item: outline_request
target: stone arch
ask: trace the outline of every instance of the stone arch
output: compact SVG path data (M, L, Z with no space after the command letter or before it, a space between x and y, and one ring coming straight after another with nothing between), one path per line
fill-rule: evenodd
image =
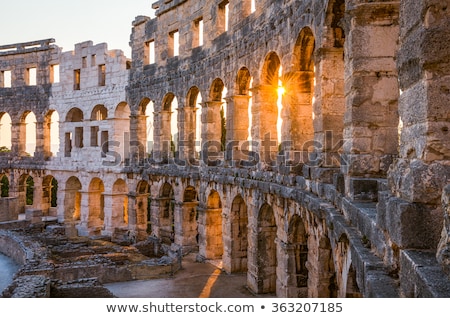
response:
M141 180L137 186L137 191L138 196L136 204L137 208L136 209L137 219L136 223L139 227L145 225L145 228L148 233L151 233L151 224L150 219L151 221L150 209L151 205L150 186L147 181Z
M137 134L134 138L139 141L138 147L142 147L138 152L143 154L145 150L147 154L152 154L154 147L154 141L155 143L154 134L154 102L147 97L141 99L139 104L137 117L132 115L130 125L132 126L134 125L138 127Z
M309 296L311 297L332 298L338 297L338 285L334 262L332 249L330 240L327 236L323 235L318 238L317 265L312 264L312 267L307 267L311 274L312 279L309 279L308 286L314 286L314 289L317 294ZM311 273L312 270L315 273Z
M341 163L340 153L342 152L342 147L341 142L343 139L345 104L344 73L345 64L344 60L345 54L344 48L345 38L344 26L345 0L330 0L326 12L324 29L326 31L322 39L322 46L315 53L315 80L313 110L314 140L317 144L317 164L326 167L339 167Z
M350 265L347 276L346 289L345 297L348 298L362 298L362 295L360 289L358 285L356 271L352 263Z
M200 232L200 237L204 237L204 241L200 240L200 254L204 256L207 259L220 259L221 261L224 251L222 233L222 202L219 193L215 190L211 190L207 198L206 207L204 214L204 219L199 221L204 229L204 233Z
M41 203L39 208L43 211L44 215L56 216L56 212L53 208L57 208L58 192L58 181L52 175L48 175L43 178L42 183L42 198Z
M227 92L224 82L219 77L213 80L210 88L208 100L206 103L206 108L204 116L205 128L203 131L202 141L207 142L211 146L211 150L219 152L225 150L226 140L226 134L227 126L226 119L227 113L225 99Z
M159 203L159 215L158 219L159 223L159 236L164 243L169 244L173 243L175 239L175 228L174 230L175 222L174 216L175 204L174 189L170 183L166 182L161 186L159 197L158 199Z
M64 220L70 222L78 223L81 219L81 200L82 196L81 193L82 185L79 179L75 176L71 176L66 182L64 196Z
M11 128L12 130L12 121L10 115L6 112L0 112L0 153L3 153L10 152L12 148L12 144L11 140L12 134Z
M71 108L67 114L66 117L65 121L68 122L81 122L84 120L84 116L82 110L76 107L72 108Z
M231 117L228 121L227 135L227 139L233 141L234 145L231 154L227 152L227 157L240 165L242 164L241 160L249 159L242 150L246 150L251 149L247 142L252 139L250 129L252 122L252 95L251 88L253 80L247 67L243 67L237 72L235 95L228 98L228 106L230 109L229 113Z
M249 244L248 239L248 217L247 206L242 196L238 195L232 200L229 223L225 225L230 227L230 240L225 240L231 244L226 248L230 250L230 264L228 272L246 272L248 268L248 248Z
M65 120L64 139L64 157L71 157L71 153L74 148L79 149L84 147L84 128L82 124L84 118L84 114L79 108L75 107L70 109L66 116Z
M190 162L191 162L198 158L201 147L202 119L201 121L202 113L202 98L201 93L198 87L194 86L189 89L186 99L186 105L184 111L184 124L182 125L183 133L185 144L184 158L188 158Z
M257 245L258 255L257 263L258 273L258 293L274 293L276 290L276 278L277 258L276 235L277 230L273 208L268 203L264 203L259 210L258 219L258 241Z
M10 184L8 176L5 174L0 174L0 197L3 198L9 197Z
M18 180L17 186L18 208L18 214L25 214L27 206L32 206L34 202L34 178L30 175L26 173L21 175Z
M185 189L183 195L183 202L176 205L175 220L175 242L183 247L184 250L198 250L198 240L199 236L198 229L198 216L197 207L199 203L198 200L198 193L194 186L189 185Z
M260 159L262 163L262 167L273 166L276 164L276 155L278 151L278 146L281 139L281 111L282 107L280 99L281 76L281 60L275 52L269 52L265 58L260 77L259 86L255 88L254 108L259 109L259 144L270 145L269 147L260 146Z
M313 110L315 79L315 67L314 63L315 39L313 32L309 27L305 27L301 31L295 43L292 62L292 72L286 73L283 77L283 83L286 92L283 98L284 104L286 106L285 115L283 119L284 129L284 134L289 143L289 149L296 151L308 151L309 146L314 145Z
M307 266L308 258L308 234L303 220L299 215L294 214L289 222L287 247L288 265L288 281L287 283L288 297L308 297L308 276L309 274Z
M129 120L130 114L131 116L131 111L129 106L127 102L120 102L115 109L114 114L114 118L119 119L117 118L125 119Z
M103 105L101 104L97 104L93 109L91 113L91 121L99 121L106 120L108 117L108 112L107 108Z
M89 184L88 195L89 214L88 215L88 229L93 233L99 234L104 228L105 214L105 200L104 193L105 189L103 181L99 177L94 177Z
M120 102L116 107L114 111L114 117L110 121L113 128L112 130L111 141L119 141L119 143L113 146L118 150L114 150L119 153L123 161L129 159L129 150L128 152L130 141L130 114L131 116L130 106L125 102Z
M44 142L43 149L45 157L55 156L58 151L59 151L60 143L59 118L60 119L58 111L51 109L47 113L44 119L43 134Z
M19 153L29 156L33 157L37 149L37 122L36 115L31 111L25 111L22 115L20 119L19 145L23 145L24 149L19 149Z
M161 137L162 149L163 158L174 157L176 152L178 151L179 134L178 121L178 101L176 97L173 93L167 93L163 99L162 104L162 109L160 113L161 119Z

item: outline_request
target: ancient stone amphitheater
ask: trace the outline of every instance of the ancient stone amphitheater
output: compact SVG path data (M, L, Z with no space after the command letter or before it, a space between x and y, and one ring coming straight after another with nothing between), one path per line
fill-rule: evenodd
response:
M226 273L246 272L246 286L256 294L272 293L279 297L450 297L450 1L276 0L160 0L153 4L157 17L137 16L132 23L130 42L132 57L90 41L76 44L73 51L64 52L50 39L0 46L0 159L1 187L0 210L0 250L24 265L20 279L37 284L49 293L44 281L72 284L85 282L94 276L104 282L149 277L144 265L151 263L136 251L136 246L164 250L165 255L197 253L200 260L220 260ZM89 275L73 268L84 254L95 269ZM110 255L101 267L94 260L94 256Z

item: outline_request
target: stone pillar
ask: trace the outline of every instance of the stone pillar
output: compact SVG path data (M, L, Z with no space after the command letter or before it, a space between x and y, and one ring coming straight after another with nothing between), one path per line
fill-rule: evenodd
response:
M344 62L343 58L344 52L342 48L323 48L318 50L315 56L316 72L315 99L313 107L314 141L321 147L318 154L320 166L325 167L339 167L341 162L339 151L343 144L344 117L345 109L344 82Z
M173 142L171 134L171 117L174 112L168 111L161 111L159 114L159 125L160 123L159 132L159 150L161 158L163 162L167 162L168 158L173 157L172 150L172 142Z
M11 144L12 149L11 149L13 153L21 156L25 154L26 150L26 123L22 122L14 122L12 123L11 132Z
M450 72L449 62L450 55L447 45L450 41L448 3L406 0L401 2L400 16L402 28L400 34L400 47L397 60L401 93L399 101L399 112L401 121L399 157L389 171L388 178L390 191L394 196L384 202L385 214L379 216L379 222L384 225L393 242L401 248L436 248L440 239L443 228L443 213L441 203L442 190L450 181L450 140L449 136Z
M180 159L187 161L187 164L194 163L195 159L196 125L196 115L197 107L185 107L180 110L180 126L179 137L180 135L179 144L179 149Z
M145 155L146 149L146 115L139 115L133 114L135 115L130 115L130 125L129 156L131 163L137 163L141 160L146 159L146 153ZM129 147L126 144L125 147Z
M367 2L358 0L348 5L346 15L347 36L345 42L345 101L344 134L345 143L343 148L345 163L340 167L346 178L346 194L354 200L359 194L351 185L353 178L385 178L389 167L397 153L398 143L398 77L395 62L399 30L398 13L399 2ZM378 190L376 186L370 190L375 197Z
M176 202L174 211L175 227L175 243L183 247L183 250L187 251L198 250L197 233L197 225L196 214L198 202Z
M115 229L121 227L123 218L121 214L123 212L123 205L116 204L119 198L123 194L117 194L113 193L111 194L103 194L104 198L104 224L102 229L101 234L107 236L113 236Z
M88 236L91 234L90 231L88 221L89 223L89 192L87 191L81 191L81 190L78 192L81 197L80 210L80 221L78 225L76 227L78 231L78 235L81 236Z
M207 164L215 163L216 161L221 159L220 154L222 150L221 140L222 132L221 117L220 112L223 102L219 101L210 101L203 103L202 122L203 126L202 131L202 139L203 143L202 148L202 157L203 161ZM203 151L206 150L207 157L205 157Z
M254 120L255 129L254 140L260 145L258 145L260 157L260 167L263 169L274 166L276 163L276 158L278 151L278 142L277 123L278 117L277 98L277 88L271 85L260 85L255 87L252 89L253 95L253 108L252 113Z
M42 178L36 177L33 178L34 183L33 188L33 202L32 207L33 209L42 210L43 208L43 191Z
M148 237L147 230L147 218L148 194L143 194L129 193L128 196L128 210L129 220L128 227L138 241L144 240Z
M227 98L227 139L226 160L234 166L238 165L241 160L247 159L242 150L243 143L247 142L249 134L249 107L250 95L236 95Z

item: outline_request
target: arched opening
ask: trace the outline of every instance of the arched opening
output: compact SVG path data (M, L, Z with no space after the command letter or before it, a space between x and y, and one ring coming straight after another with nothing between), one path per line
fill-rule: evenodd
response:
M160 225L159 232L161 240L166 244L170 244L174 242L175 238L175 232L174 228L175 224L174 216L175 202L173 187L168 183L164 183L160 191L160 199L159 197L160 207L159 223Z
M280 77L281 69L281 63L279 57L274 51L267 55L262 69L260 82L254 102L257 109L259 105L259 123L260 129L259 133L260 159L264 167L275 166L276 162L276 155L278 152L281 139L281 133L280 129L281 123L281 113L282 109L281 98L283 84Z
M96 105L93 109L91 113L91 121L99 121L106 120L108 117L108 112L105 106L103 105Z
M344 58L345 54L344 49L345 35L343 27L343 20L345 12L345 0L331 0L328 5L325 22L325 33L322 46L315 55L315 77L316 81L314 89L313 119L314 125L314 139L317 144L317 164L326 167L339 167L341 163L341 159L344 124L345 102Z
M80 190L81 192L82 187L81 183L77 177L73 176L67 180L65 188L64 205L64 220L70 222L79 222L81 218L81 195Z
M226 146L226 128L227 130L226 121L227 111L225 98L227 94L227 89L221 79L217 77L213 82L210 89L209 101L207 102L206 117L207 119L205 135L201 140L208 141L208 146L212 146L210 151L217 152L224 151Z
M9 186L10 186L8 177L5 175L3 175L0 180L0 189L1 197L4 198L9 197Z
M181 231L180 235L176 235L176 238L180 240L175 242L181 245L187 250L198 250L198 239L199 235L198 230L198 215L197 211L198 201L198 195L196 189L192 186L188 186L185 190L183 196L183 202L181 214Z
M257 261L257 292L262 294L267 293L274 293L276 290L276 277L277 259L276 236L277 227L276 226L274 212L270 204L264 203L260 209L258 217L258 231L257 248L258 252Z
M46 124L44 128L45 129L49 129L49 131L48 135L49 139L48 146L45 146L45 148L49 147L49 150L51 154L51 156L55 156L58 153L60 145L60 139L59 122L60 118L58 112L55 110L51 111L51 113L50 111L46 118ZM46 136L45 132L43 136ZM48 116L49 114L50 116L49 118Z
M238 195L233 201L231 207L230 219L231 233L230 233L231 265L230 272L246 272L248 267L248 259L247 252L249 243L248 240L248 219L247 206L242 196Z
M202 99L200 91L197 87L192 87L189 91L187 97L187 101L185 109L184 130L184 141L185 143L184 158L189 158L189 162L193 162L194 160L199 158L199 154L201 150L201 132L202 122L201 118L202 108Z
M58 189L58 182L52 175L44 177L42 184L42 200L40 210L41 208L45 215L56 216L57 212L55 208L57 207Z
M137 186L136 191L137 194L135 207L136 211L136 224L137 228L149 234L152 234L151 206L150 186L147 181L140 181Z
M240 160L249 159L244 155L243 151L250 150L251 148L250 144L252 140L251 126L252 122L252 115L251 111L252 103L252 95L251 91L252 81L249 70L245 67L242 67L237 74L236 85L237 91L233 99L233 112L232 110L233 117L229 122L229 138L237 145L233 146L232 154L227 154L227 156L231 155L232 160L240 164Z
M301 217L295 214L289 222L287 254L289 258L288 265L289 278L288 285L289 297L301 297L303 298L308 297L308 277L309 273L307 268L308 256L308 235L303 221Z
M24 136L21 132L21 136L20 140L24 142L25 146L25 155L27 156L31 156L33 157L36 150L36 122L37 122L35 114L33 112L29 111L24 113L21 119L21 123L25 124Z
M65 124L64 139L64 149L65 157L70 157L73 148L84 148L84 128L82 124L84 118L83 113L80 109L75 107L75 108L70 109L66 116Z
M12 147L11 140L11 118L9 114L7 113L0 113L0 154L3 153L9 153L11 150L11 145Z
M91 180L88 191L89 192L88 197L89 210L88 221L88 227L91 232L94 233L100 234L100 232L104 227L105 214L104 207L105 207L104 200L104 184L102 180L96 177Z
M348 269L346 288L346 292L345 297L348 298L362 298L362 295L359 288L357 284L357 281L356 272L353 266L353 264L351 264L349 270Z
M80 109L75 107L75 108L70 109L66 116L66 122L82 122L84 118L83 113Z
M313 269L315 273L310 275L310 281L309 286L315 286L315 291L310 292L310 297L331 298L336 298L338 295L338 286L337 277L333 260L333 256L332 252L331 243L327 236L321 236L318 241L319 245L317 256L317 264L311 264L310 273Z
M138 136L139 140L142 140L145 145L147 155L153 156L152 155L154 148L154 103L148 98L143 98L139 105L139 115L141 119L138 120L139 126L143 126L142 132L142 136L140 135Z
M115 146L115 151L119 153L122 160L129 159L128 147L130 146L130 117L131 113L129 105L125 102L120 102L117 106L114 113L114 119L112 119L113 129L111 140L120 142Z
M314 61L315 39L312 30L306 26L301 31L298 37L294 48L293 59L293 72L285 74L283 82L286 88L284 99L286 106L286 123L285 128L290 150L308 152L310 146L314 145L313 110L315 82L315 66ZM308 158L303 156L300 160L304 161Z
M178 152L179 133L178 132L178 102L176 97L173 93L169 93L164 97L162 105L161 118L161 136L162 150L163 158L175 157L176 152Z

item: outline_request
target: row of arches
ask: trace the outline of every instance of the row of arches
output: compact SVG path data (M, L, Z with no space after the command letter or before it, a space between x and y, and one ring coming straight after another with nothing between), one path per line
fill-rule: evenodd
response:
M248 286L256 293L271 293L287 297L359 297L360 293L351 261L349 241L345 234L335 240L322 226L322 222L298 203L261 193L263 200L252 201L257 194L234 189L231 198L227 199L222 189L202 185L186 183L182 180L138 181L128 181L117 176L93 177L88 180L74 176L67 177L24 173L19 176L5 174L0 178L2 195L0 205L7 199L16 198L17 219L19 215L39 212L37 216L54 216L68 228L74 228L80 236L106 235L115 240L142 240L153 234L167 244L177 244L185 250L197 251L202 258L220 261L227 273L246 273Z
M147 120L145 133L137 132L138 136L148 147L147 152L155 152L157 161L172 156L191 162L193 154L198 157L201 150L203 155L207 155L209 148L215 149L217 153L223 152L224 160L239 162L250 157L247 150L254 150L259 154L258 159L265 164L273 165L279 154L286 154L293 162L292 152L325 151L329 150L324 142L325 130L333 130L335 140L342 139L343 132L344 104L343 68L344 62L343 47L332 47L334 62L338 65L334 74L327 74L327 78L336 88L333 97L322 95L316 89L316 67L321 65L317 58L316 41L312 29L305 27L301 31L294 45L291 60L285 63L276 51L269 52L265 57L259 70L243 66L238 70L234 82L229 82L230 91L222 78L213 78L209 88L205 89L199 86L191 86L183 98L173 92L169 92L156 101L146 97L141 100L138 106L138 113L152 120ZM337 160L333 165L340 165Z
M12 152L27 156L33 156L39 151L44 152L47 156L56 155L59 148L59 115L57 111L51 110L44 116L43 121L38 121L33 111L24 111L18 118L14 117L13 120L8 112L0 112L0 152L7 153Z

